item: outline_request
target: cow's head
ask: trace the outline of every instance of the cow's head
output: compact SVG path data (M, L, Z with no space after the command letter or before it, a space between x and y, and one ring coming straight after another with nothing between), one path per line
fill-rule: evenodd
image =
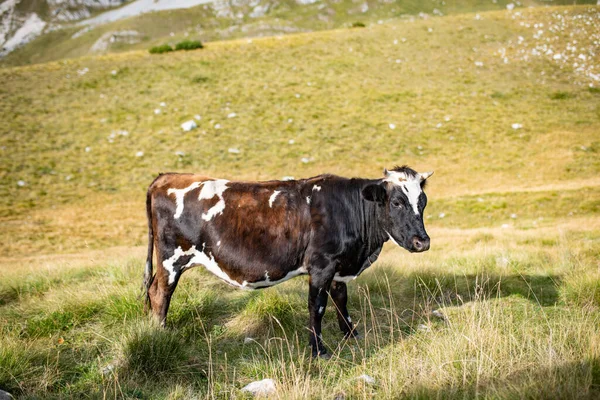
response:
M431 176L434 172L419 173L406 166L393 168L391 171L385 170L383 180L378 183L369 185L364 188L362 194L365 199L376 203L378 223L393 242L402 247L412 252L420 252L428 250L430 246L430 239L425 230L423 219L423 212L427 203L427 198L423 190L425 186L427 178Z

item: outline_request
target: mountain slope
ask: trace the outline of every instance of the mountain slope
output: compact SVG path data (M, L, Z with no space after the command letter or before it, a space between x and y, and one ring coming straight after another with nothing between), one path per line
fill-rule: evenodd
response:
M196 0L169 2L162 0L161 4L150 0L137 0L123 7L77 23L51 24L40 37L28 45L15 51L0 61L3 65L19 65L87 55L136 49L145 49L164 42L174 43L185 38L199 39L203 42L235 38L267 36L339 28L357 22L370 24L394 18L425 18L458 13L547 5L547 0L529 0L523 3L503 0L457 0L453 1L431 0L404 0L395 2L386 0L236 0L217 0L198 7L145 13L125 19L116 18L147 10L168 7L182 7L200 3ZM566 0L559 0L552 4L572 3ZM590 4L596 1L586 0Z

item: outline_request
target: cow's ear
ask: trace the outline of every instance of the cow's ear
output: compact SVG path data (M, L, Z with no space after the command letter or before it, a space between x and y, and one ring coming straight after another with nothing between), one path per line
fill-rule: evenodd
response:
M422 189L424 189L427 183L427 179L432 175L433 175L433 171L429 172L427 172L419 174L420 178L420 184Z
M366 200L375 202L384 203L387 195L385 188L380 184L372 184L365 187L362 191L362 195Z

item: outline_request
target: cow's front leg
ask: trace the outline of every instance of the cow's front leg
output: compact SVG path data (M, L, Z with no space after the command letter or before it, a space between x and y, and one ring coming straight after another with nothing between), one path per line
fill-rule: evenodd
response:
M349 315L347 308L347 287L346 283L333 281L331 287L330 293L336 307L339 326L345 338L359 337L359 333L355 328Z
M309 299L308 303L310 318L310 324L309 328L310 332L309 344L312 349L312 356L315 357L329 358L327 351L322 342L321 329L322 319L326 308L328 296L328 290L331 284L334 273L334 268L319 270L311 272L309 283Z

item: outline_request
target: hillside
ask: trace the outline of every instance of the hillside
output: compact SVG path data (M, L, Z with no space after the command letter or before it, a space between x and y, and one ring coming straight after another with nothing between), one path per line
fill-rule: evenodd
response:
M27 398L103 397L144 398L245 398L240 388L251 381L271 377L277 381L277 398L597 398L600 393L600 272L600 138L600 6L568 6L467 13L433 18L394 18L359 28L207 43L205 49L151 56L145 49L0 69L0 225L0 387ZM378 263L349 286L351 312L366 337L357 341L341 341L331 305L325 317L324 339L335 355L329 363L311 361L305 350L306 281L301 278L261 292L232 291L201 268L185 273L173 301L168 331L159 330L147 321L138 297L144 261L146 230L144 201L146 187L160 171L190 171L231 179L278 179L285 176L306 177L326 172L347 176L377 177L395 163L435 172L427 189L426 225L432 240L432 250L416 256L387 244ZM199 128L185 133L179 125L194 118ZM363 373L376 378L374 386L359 378Z
M353 23L376 24L393 18L426 19L465 12L473 12L548 5L546 0L509 1L505 0L456 0L452 1L432 0L404 0L396 2L384 0L237 0L184 0L174 1L139 0L128 2L125 6L107 11L102 11L126 2L119 0L76 0L70 1L68 7L61 1L7 0L0 9L0 20L10 28L8 33L16 35L5 46L0 33L0 46L8 47L5 57L0 59L0 65L19 65L136 49L147 49L155 45L167 42L173 44L185 38L199 39L204 42L245 37L261 37L348 27ZM568 0L554 0L551 4L574 4ZM595 0L579 0L578 4L596 4ZM22 47L18 46L21 41L32 41ZM22 25L22 31L15 32ZM191 7L201 3L207 4Z

